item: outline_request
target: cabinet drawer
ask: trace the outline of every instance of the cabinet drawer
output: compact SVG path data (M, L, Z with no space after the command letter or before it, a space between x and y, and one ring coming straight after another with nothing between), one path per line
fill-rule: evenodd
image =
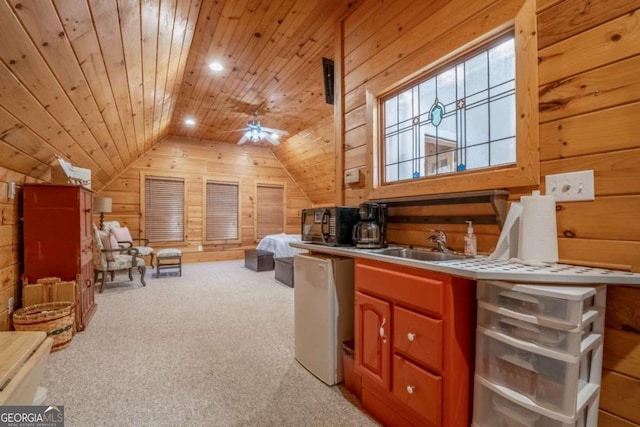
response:
M440 426L442 422L442 378L438 376L431 374L414 364L399 356L394 355L393 362L393 385L392 394L402 402L431 423L435 425Z
M425 310L435 315L442 315L443 311L444 287L447 276L434 273L425 273L421 275L414 274L415 269L381 263L367 263L357 260L355 272L355 281L357 289L380 295L419 309Z
M394 348L416 360L423 363L429 367L439 371L442 370L442 355L443 331L442 320L434 319L424 315L396 306L394 310L393 331Z

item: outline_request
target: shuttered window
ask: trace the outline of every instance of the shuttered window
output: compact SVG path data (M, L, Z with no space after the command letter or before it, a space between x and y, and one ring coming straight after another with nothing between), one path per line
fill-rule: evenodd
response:
M151 242L180 242L184 241L184 205L185 185L183 179L179 179L159 177L145 177L145 237Z
M256 202L256 237L259 239L267 235L284 233L284 186L258 184L256 192L257 201Z
M207 181L206 186L206 241L219 240L235 240L239 239L239 187L237 183Z

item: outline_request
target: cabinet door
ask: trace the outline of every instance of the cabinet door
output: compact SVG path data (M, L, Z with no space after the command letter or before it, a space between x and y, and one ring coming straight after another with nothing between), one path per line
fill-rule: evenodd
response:
M355 329L356 371L364 378L368 379L388 390L390 389L391 325L391 306L389 302L356 291L355 302L356 309L355 318L356 322Z
M93 235L92 223L93 195L91 192L80 188L79 200L80 218L80 236L81 240L90 239Z

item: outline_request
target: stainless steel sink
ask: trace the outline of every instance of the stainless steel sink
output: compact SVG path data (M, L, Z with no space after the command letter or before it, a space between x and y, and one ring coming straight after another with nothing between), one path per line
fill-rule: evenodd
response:
M462 254L450 253L408 248L388 248L379 253L383 255L425 261L446 261L469 258Z

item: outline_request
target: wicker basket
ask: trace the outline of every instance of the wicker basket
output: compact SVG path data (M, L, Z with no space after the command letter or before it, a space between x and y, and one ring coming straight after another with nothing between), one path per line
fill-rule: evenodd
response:
M25 307L18 310L13 314L13 320L15 331L42 331L46 332L48 336L52 337L54 341L51 351L56 351L67 347L70 343L73 337L74 327L74 304L71 302L51 302L49 303L37 304Z

